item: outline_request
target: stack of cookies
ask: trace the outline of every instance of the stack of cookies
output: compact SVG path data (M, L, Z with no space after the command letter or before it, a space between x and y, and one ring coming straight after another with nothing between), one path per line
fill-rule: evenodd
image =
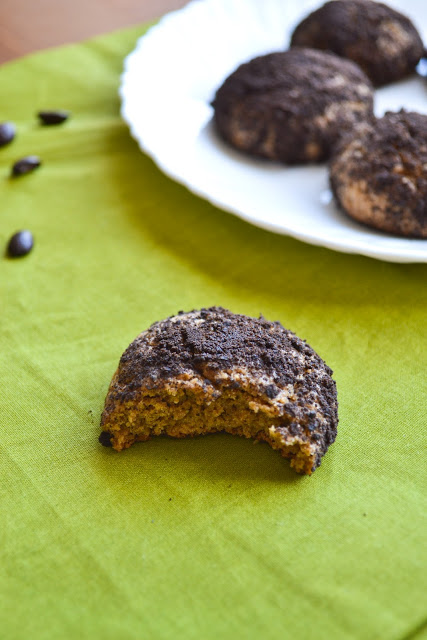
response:
M213 104L217 131L226 142L246 153L292 165L296 164L329 161L331 187L337 203L344 212L360 222L392 234L417 238L427 238L427 116L411 112L386 113L382 118L375 118L373 110L374 88L398 81L413 73L424 52L423 43L417 30L408 18L384 4L368 0L332 0L308 16L293 31L290 50L267 54L242 65L227 78L216 94Z

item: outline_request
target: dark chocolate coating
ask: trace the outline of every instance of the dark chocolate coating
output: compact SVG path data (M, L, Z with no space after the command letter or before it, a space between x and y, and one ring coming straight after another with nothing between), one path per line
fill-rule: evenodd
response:
M374 123L362 125L346 138L342 142L330 164L330 179L333 192L338 203L346 213L359 221L381 230L399 235L417 238L427 238L427 115L402 111L398 113L388 112Z
M242 65L228 77L218 90L213 104L216 128L222 138L235 147L250 154L292 164L322 161L330 156L333 147L342 134L356 124L373 116L372 84L358 66L351 62L329 53L309 49L295 48L285 52L278 52L258 57Z
M410 19L384 4L367 0L334 0L327 3L309 15L296 27L291 38L291 46L308 47L323 50L328 50L340 56L352 60L359 65L377 87L400 79L413 72L423 53L424 47L419 34Z

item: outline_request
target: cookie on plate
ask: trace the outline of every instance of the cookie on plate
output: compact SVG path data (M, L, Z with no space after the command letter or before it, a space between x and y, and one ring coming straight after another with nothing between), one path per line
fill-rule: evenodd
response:
M397 113L388 112L374 123L368 123L358 126L353 133L343 140L330 164L330 179L332 190L339 205L347 214L358 221L380 230L397 235L418 238L427 238L427 115L402 111Z
M423 55L424 47L420 36L410 19L384 4L368 0L334 0L327 3L306 17L295 29L291 38L291 46L308 47L331 51L338 55L352 60L360 66L376 86L383 85L401 79L414 71L418 62Z
M228 77L218 90L214 102L214 119L217 130L223 139L236 148L250 154L290 164L318 162L329 157L332 147L343 132L353 127L356 123L372 117L373 101L371 83L356 64L329 53L307 49L295 48L285 52L277 52L258 57L242 65Z
M279 323L235 314L219 306L177 315L156 323L137 337L125 351L110 385L102 414L100 442L119 451L130 446L135 442L148 440L151 436L166 435L178 438L221 431L265 441L287 458L297 472L311 474L319 465L330 444L335 440L338 419L336 386L330 369L311 347Z

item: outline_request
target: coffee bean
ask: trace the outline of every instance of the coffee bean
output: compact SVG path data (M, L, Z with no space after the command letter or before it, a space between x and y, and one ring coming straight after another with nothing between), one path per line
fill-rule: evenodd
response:
M16 233L10 238L7 249L7 252L10 257L20 257L25 255L29 253L33 247L34 243L33 237L30 231L26 230L23 230Z
M62 110L48 110L46 111L40 111L38 114L39 119L41 120L43 124L48 125L55 125L60 124L67 120L70 115L70 112Z
M21 159L14 163L12 170L12 176L19 176L24 175L38 168L41 164L40 158L36 156L28 156Z
M0 123L0 147L4 146L10 143L14 139L15 135L15 127L13 123L9 122Z

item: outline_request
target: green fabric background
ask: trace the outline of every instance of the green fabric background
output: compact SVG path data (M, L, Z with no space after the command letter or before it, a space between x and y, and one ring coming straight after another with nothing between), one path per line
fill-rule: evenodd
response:
M144 29L138 28L22 59L0 68L0 120L14 120L20 129L15 143L0 150L1 248L15 231L27 227L35 233L35 251L21 260L0 259L1 346L1 421L0 636L5 639L280 639L399 640L424 637L426 572L425 519L426 302L427 266L390 264L322 249L257 229L197 198L164 176L140 151L120 118L117 92L122 61ZM338 439L313 477L298 477L270 447L223 434L185 441L156 439L120 454L97 445L99 418L108 384L123 350L150 323L176 312L217 304L241 313L277 319L309 342L334 370L339 392L340 418ZM40 154L45 166L14 182L7 179L11 162L29 153ZM41 128L33 115L38 109L71 108L74 117L62 127Z

